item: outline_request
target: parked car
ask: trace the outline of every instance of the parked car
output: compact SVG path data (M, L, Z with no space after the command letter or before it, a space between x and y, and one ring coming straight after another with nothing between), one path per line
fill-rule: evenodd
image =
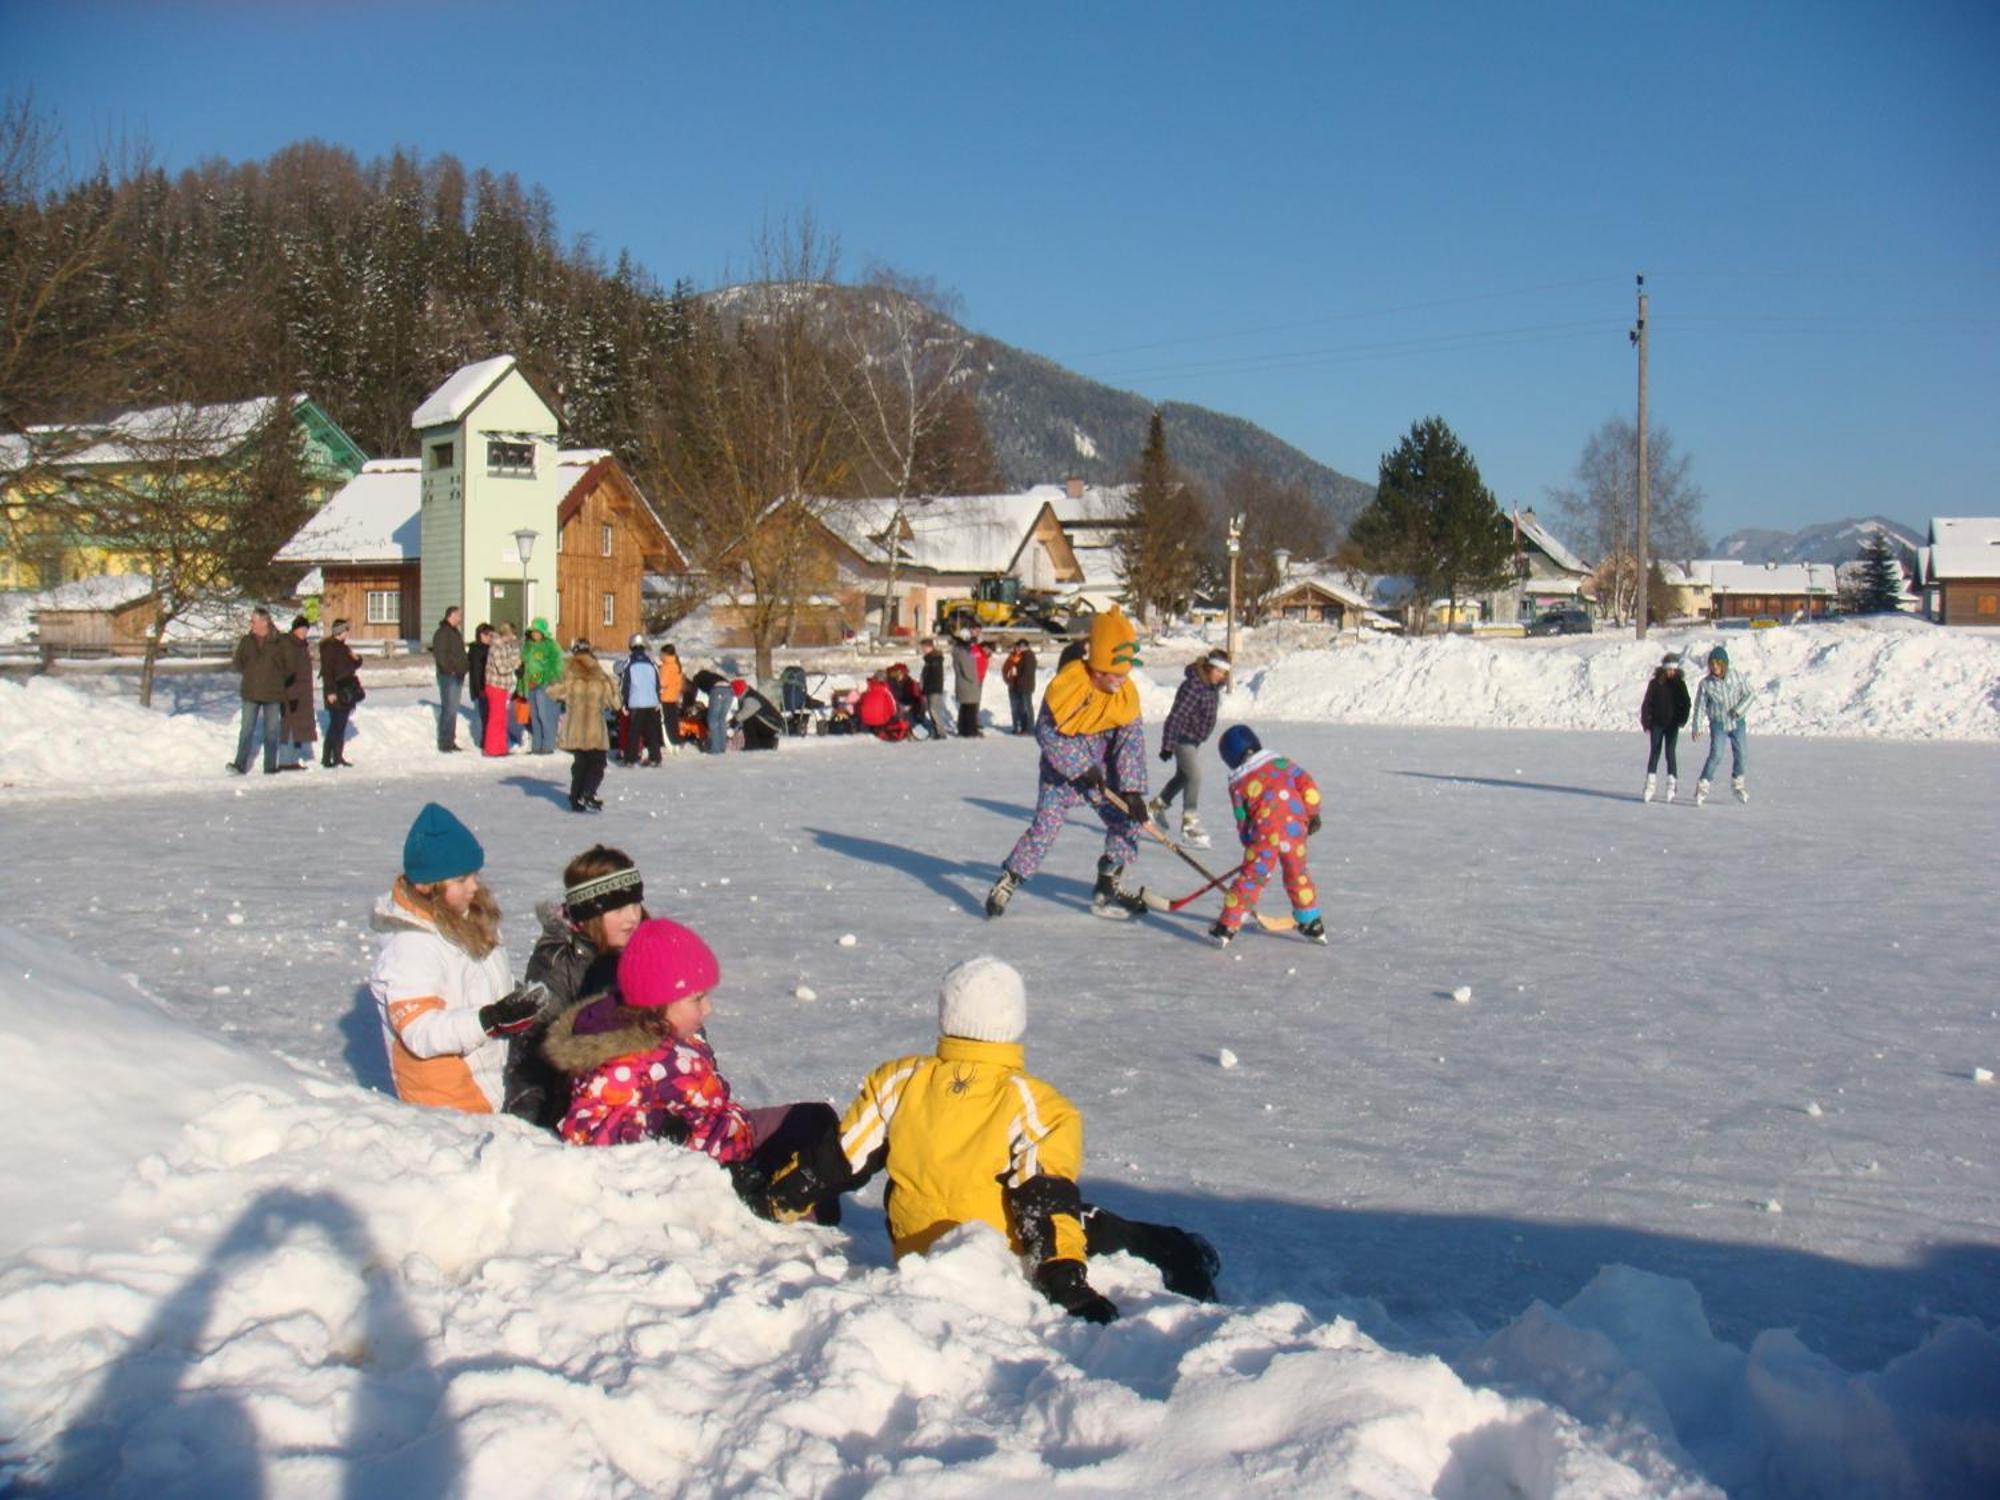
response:
M1584 609L1559 609L1546 612L1528 626L1526 633L1530 636L1548 636L1592 633L1594 628L1590 615Z

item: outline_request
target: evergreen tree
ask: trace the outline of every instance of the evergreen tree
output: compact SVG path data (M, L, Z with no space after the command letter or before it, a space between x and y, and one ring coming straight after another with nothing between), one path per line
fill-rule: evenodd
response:
M1857 556L1862 563L1854 607L1858 613L1886 613L1898 610L1904 586L1904 576L1893 545L1886 532L1877 527L1860 545Z
M1127 522L1120 543L1121 568L1130 601L1142 619L1150 621L1155 610L1168 613L1188 607L1199 581L1208 516L1201 497L1174 466L1168 454L1162 415L1157 409L1151 415L1148 436L1135 471Z
M1413 582L1418 631L1422 630L1432 599L1449 598L1455 616L1458 599L1502 586L1511 574L1512 531L1467 450L1440 417L1417 421L1398 446L1381 460L1376 498L1356 520L1349 535L1372 571L1409 575Z

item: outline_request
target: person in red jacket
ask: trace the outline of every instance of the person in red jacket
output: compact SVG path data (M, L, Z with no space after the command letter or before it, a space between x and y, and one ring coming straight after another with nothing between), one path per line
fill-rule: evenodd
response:
M898 716L894 694L880 674L874 674L866 683L859 697L856 709L856 716L863 727L880 738L902 738L907 729Z

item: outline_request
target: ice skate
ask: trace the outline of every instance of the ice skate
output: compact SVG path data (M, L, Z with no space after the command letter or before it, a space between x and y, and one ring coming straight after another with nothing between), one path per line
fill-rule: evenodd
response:
M1664 805L1674 803L1676 792L1677 782L1675 777L1671 775L1666 780L1662 801Z
M1236 936L1236 931L1218 920L1210 929L1208 935L1218 948L1226 949Z
M1708 799L1710 784L1706 779L1697 780L1694 802L1697 807L1704 805Z
M1118 879L1122 869L1108 857L1100 858L1091 909L1093 915L1110 920L1125 920L1148 911L1148 907L1143 895L1125 890Z
M1738 803L1747 804L1749 800L1749 796L1744 778L1740 776L1732 777L1732 792Z
M1160 797L1154 797L1146 803L1147 812L1151 820L1157 824L1163 822L1166 814L1166 804Z
M987 894L985 902L985 911L988 918L997 918L1003 914L1013 894L1021 885L1021 879L1010 870L1004 869Z
M1299 922L1297 930L1301 936L1321 946L1326 946L1329 942L1323 919L1316 916L1310 919Z
M1656 776L1649 773L1646 777L1642 794L1642 803L1651 803L1654 797L1656 785Z
M1180 829L1182 843L1191 849L1206 850L1212 848L1212 841L1195 815L1190 813L1183 816Z

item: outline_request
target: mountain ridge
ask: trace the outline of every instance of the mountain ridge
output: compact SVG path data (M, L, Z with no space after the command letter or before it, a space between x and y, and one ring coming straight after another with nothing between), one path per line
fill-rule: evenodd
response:
M1763 528L1741 528L1718 540L1711 556L1751 563L1807 563L1835 564L1854 560L1866 535L1877 530L1886 532L1899 550L1913 552L1923 545L1924 532L1876 514L1820 523L1789 532Z

